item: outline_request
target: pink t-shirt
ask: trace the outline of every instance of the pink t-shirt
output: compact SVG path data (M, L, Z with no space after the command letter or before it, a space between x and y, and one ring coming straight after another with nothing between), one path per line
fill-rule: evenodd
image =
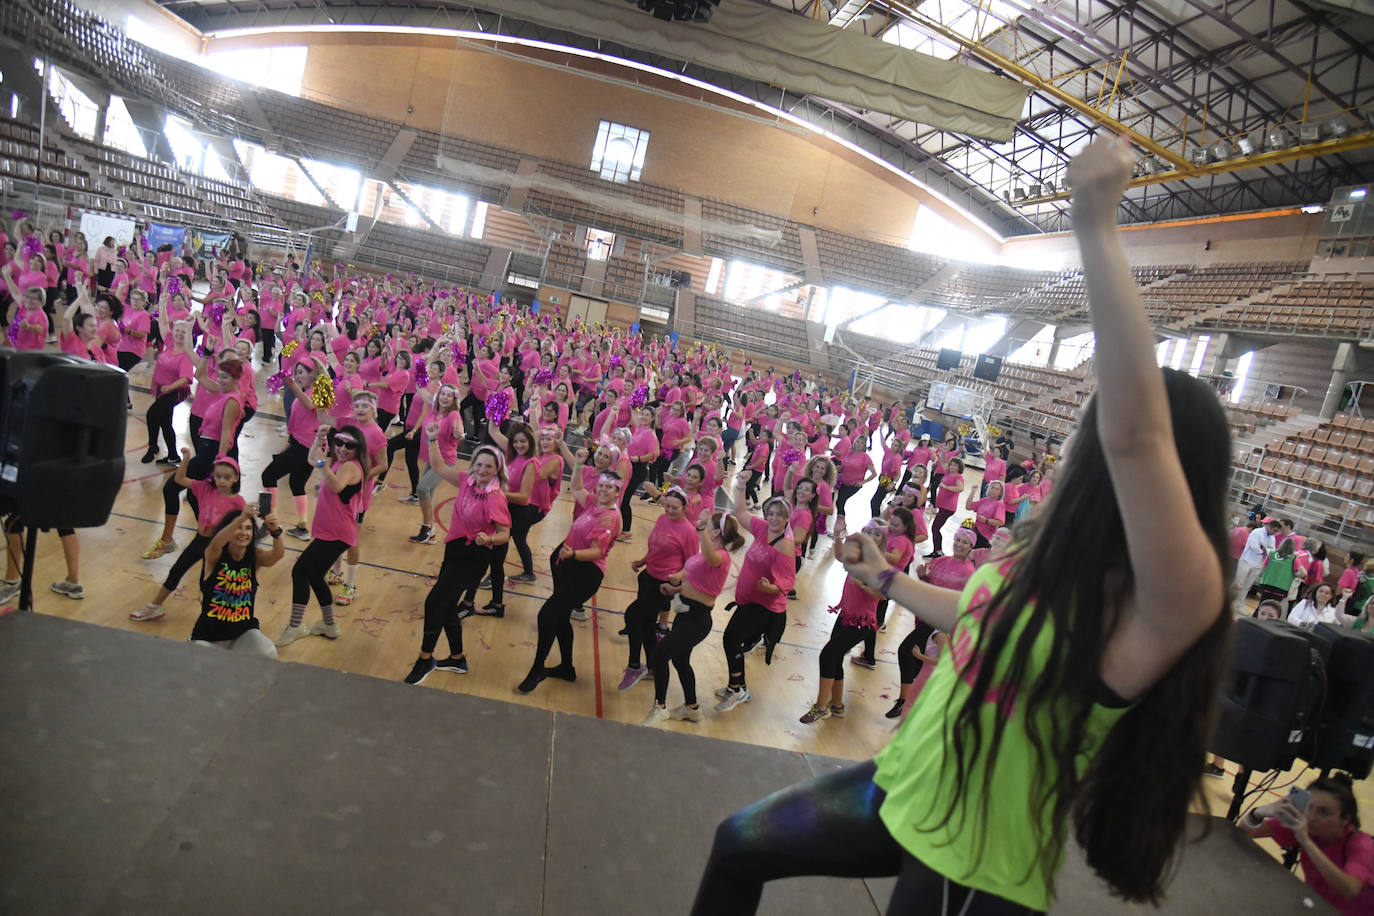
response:
M862 451L852 450L842 457L838 478L839 483L850 486L862 484L865 474L873 470L873 462L869 455Z
M362 484L345 487L345 491L353 491L346 502L327 483L321 482L312 529L312 536L316 539L342 542L351 546L356 545L358 540L357 515L362 511L361 493L371 488L365 479ZM344 462L334 462L330 468L333 473L338 474ZM353 464L361 470L361 464L351 460L348 464Z
M879 599L877 595L871 594L866 590L851 576L846 576L838 606L840 625L870 629L877 629L876 610Z
M183 351L173 351L169 349L159 354L156 360L151 385L151 393L154 399L160 396L163 388L180 378L193 379L195 370L191 356ZM189 391L189 387L181 389L183 399Z
M928 581L935 586L960 592L975 570L975 564L970 560L961 560L952 556L942 556L929 561L927 568Z
M496 477L485 488L465 472L461 472L458 491L453 500L453 510L446 541L461 539L474 543L478 534L495 534L497 526L510 526L511 520L507 498Z
M673 521L663 514L657 520L651 534L645 557L646 561L645 569L651 577L662 580L683 570L686 560L699 551L699 535L692 523L686 519Z
M633 432L627 449L630 457L636 459L642 459L648 456L656 454L658 450L658 441L652 429L646 428L640 428Z
M1331 886L1314 863L1306 850L1301 850L1299 858L1306 883L1344 916L1367 916L1374 911L1374 838L1352 827L1349 835L1329 844L1320 844L1319 848L1339 869L1363 882L1363 887L1353 900L1347 900ZM1299 845L1293 832L1274 817L1265 821L1272 838L1278 845L1287 847Z
M767 521L753 516L750 520L750 528L755 540L744 557L736 587L736 600L739 605L754 604L762 606L774 613L786 613L786 592L794 588L796 570L793 555L780 552L777 548L781 542L791 536L791 529L785 529L777 546L770 545ZM759 581L763 578L769 579L774 586L781 590L775 594L765 594L759 587Z
M147 348L147 335L151 327L151 318L148 312L140 309L127 310L123 319L123 330L117 348L117 352L126 352L135 354L141 359L145 356ZM142 339L131 336L130 331L136 331L145 334Z
M600 509L594 504L575 519L564 541L565 545L574 551L596 546L601 554L594 562L604 574L606 567L606 557L615 538L619 535L621 530L620 515L618 508ZM596 498L588 494L588 501Z
M985 498L974 501L973 508L976 515L1003 522L1005 518L1005 506L1003 500L995 498ZM986 539L990 541L999 527L978 521L975 525L975 530Z
M530 504L536 506L541 512L548 513L552 507L553 502L561 491L563 464L563 458L556 454L537 456L534 460L537 467L536 473L537 477L530 499ZM542 475L554 464L558 466L547 479Z
M721 551L722 560L719 566L711 567L704 555L699 552L688 558L683 569L685 581L698 591L706 595L716 597L723 591L731 569L731 559L728 553Z
M291 439L308 449L312 446L317 436L319 424L317 411L308 403L296 398L293 402L288 421L288 433ZM312 392L307 390L307 395Z
M40 308L27 311L15 319L36 326L40 326L41 330L34 331L21 328L16 334L15 345L18 350L42 350L45 346L50 324L45 312Z
M959 498L964 480L963 475L946 473L942 478L936 494L935 504L938 509L957 511ZM946 489L947 485L956 489Z
M240 513L247 503L242 495L221 493L211 479L193 480L189 489L196 497L198 509L198 532L202 535L213 535L222 520L231 513Z
M384 466L386 461L387 440L385 434L375 422L363 424L357 424L364 436L371 467ZM361 511L365 512L370 506L374 493L373 481L365 481L361 498Z
M1359 580L1360 570L1353 566L1349 566L1344 570L1338 580L1336 592L1338 596L1346 590L1352 590L1356 588Z
M998 457L988 454L985 458L985 466L983 476L985 482L1005 480L1007 467L1005 461Z
M897 570L904 570L908 567L915 555L915 543L909 538L902 534L900 535L889 535L886 546L885 553L890 554L894 552L899 552L899 556L893 565Z
M206 407L203 417L199 438L219 441L222 437L224 415L228 403L232 401L239 405L239 420L243 416L242 405L242 399L239 391L235 390L231 392L214 394Z

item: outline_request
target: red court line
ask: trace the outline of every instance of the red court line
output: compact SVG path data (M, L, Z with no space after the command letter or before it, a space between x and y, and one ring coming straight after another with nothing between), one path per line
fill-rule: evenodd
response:
M595 693L595 712L598 719L604 718L603 711L603 699L601 677L601 668L599 648L599 631L598 612L596 602L598 597L594 593L592 610L594 671Z
M127 479L124 480L121 485L140 481L154 477L163 476L171 471L175 469L165 469L138 477Z

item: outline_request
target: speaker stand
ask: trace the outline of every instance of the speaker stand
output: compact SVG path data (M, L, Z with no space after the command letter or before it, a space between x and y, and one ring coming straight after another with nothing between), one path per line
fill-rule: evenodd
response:
M1232 788L1232 800L1227 815L1227 819L1234 823L1240 815L1240 811L1252 772L1252 768L1242 765L1235 778Z
M21 575L21 579L18 608L22 612L33 612L33 579L37 538L37 529L31 526L26 526Z

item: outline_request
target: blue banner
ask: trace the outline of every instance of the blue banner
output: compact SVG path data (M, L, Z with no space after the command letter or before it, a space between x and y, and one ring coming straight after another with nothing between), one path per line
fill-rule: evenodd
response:
M636 320L630 327L630 334L638 334L640 331L640 322Z
M231 236L229 232L202 230L197 229L192 232L192 240L193 254L198 258L205 259L216 258L227 249Z
M531 308L531 314L536 315L540 314L542 303L538 300L533 300Z
M183 249L186 231L184 227L167 225L153 222L149 222L145 235L150 248L156 250L164 245L171 245L174 254L179 256Z
M674 331L670 333L669 338L670 345L675 348L677 345L679 337L679 332Z

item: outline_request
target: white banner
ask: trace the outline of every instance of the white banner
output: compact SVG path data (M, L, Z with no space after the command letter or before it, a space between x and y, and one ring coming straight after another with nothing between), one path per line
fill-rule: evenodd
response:
M104 238L114 236L117 247L131 245L134 236L135 222L130 219L94 212L83 212L81 216L80 229L87 239L88 249L92 253L103 244Z

